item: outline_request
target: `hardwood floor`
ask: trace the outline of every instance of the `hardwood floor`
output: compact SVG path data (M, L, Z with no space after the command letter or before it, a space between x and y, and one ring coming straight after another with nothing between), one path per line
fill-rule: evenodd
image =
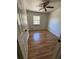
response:
M47 31L30 31L30 36L28 42L28 59L54 59L56 55L57 50L56 50L58 42L57 38L49 32Z

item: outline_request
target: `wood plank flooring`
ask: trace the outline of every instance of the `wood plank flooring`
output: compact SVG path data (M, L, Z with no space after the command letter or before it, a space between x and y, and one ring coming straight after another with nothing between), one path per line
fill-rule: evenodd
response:
M28 59L53 59L55 57L57 44L58 42L57 38L49 32L47 31L30 31L30 36L28 42Z

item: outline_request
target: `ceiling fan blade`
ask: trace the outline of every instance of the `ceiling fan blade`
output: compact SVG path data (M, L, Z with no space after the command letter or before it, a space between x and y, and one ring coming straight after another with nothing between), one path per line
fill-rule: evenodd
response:
M47 11L46 7L45 9L45 13Z
M42 3L37 6L48 5L49 3L49 1L46 1Z
M45 8L55 8L52 6L48 6Z
M45 8L40 8L39 11L43 9Z

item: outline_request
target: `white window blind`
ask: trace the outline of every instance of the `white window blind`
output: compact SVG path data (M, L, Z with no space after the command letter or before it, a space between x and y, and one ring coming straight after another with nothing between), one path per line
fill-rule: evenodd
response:
M40 25L40 16L33 16L33 24L36 25Z

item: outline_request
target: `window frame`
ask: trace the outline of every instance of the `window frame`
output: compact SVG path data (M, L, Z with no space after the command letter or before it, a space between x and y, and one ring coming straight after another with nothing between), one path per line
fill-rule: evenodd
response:
M40 16L35 16L34 14L32 22L33 25L40 25L40 20ZM37 20L35 21L34 17L39 17L39 20ZM38 22L37 21L39 22L35 24L34 22Z

